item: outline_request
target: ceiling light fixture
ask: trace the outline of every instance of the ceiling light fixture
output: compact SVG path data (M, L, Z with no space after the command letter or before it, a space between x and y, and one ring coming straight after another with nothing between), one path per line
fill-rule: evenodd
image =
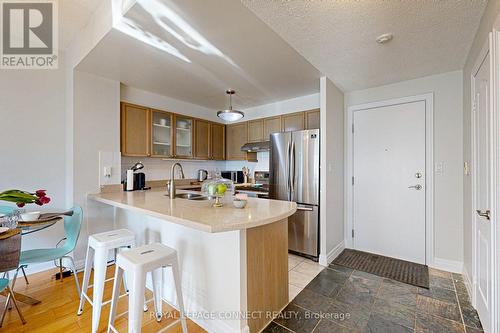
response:
M235 91L231 89L227 89L225 93L229 95L229 108L224 110L218 111L217 114L218 117L226 121L232 122L235 121L242 119L244 117L244 113L242 111L234 110L233 111L232 102L232 97L235 93Z
M381 35L376 38L376 42L380 44L384 44L390 42L393 38L393 34L390 33L386 33Z

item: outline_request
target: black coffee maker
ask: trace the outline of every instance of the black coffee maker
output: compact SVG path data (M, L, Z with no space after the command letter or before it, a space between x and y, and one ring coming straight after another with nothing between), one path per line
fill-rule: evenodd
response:
M143 190L146 186L145 179L145 174L141 172L137 173L136 172L136 171L144 168L144 166L142 162L138 162L128 170L127 171L127 176L125 180L124 181L124 190L127 191Z

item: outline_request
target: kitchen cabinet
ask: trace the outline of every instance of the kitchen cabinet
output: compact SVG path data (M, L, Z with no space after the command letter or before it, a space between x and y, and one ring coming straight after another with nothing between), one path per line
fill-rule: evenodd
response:
M121 119L121 153L125 156L150 156L150 110L144 107L127 103L121 103L121 113L120 111Z
M172 157L173 153L172 139L173 135L172 124L172 114L164 111L156 110L152 109L151 112L151 156L154 157Z
M211 141L210 150L211 159L216 160L225 160L225 125L216 123L212 123L210 127L211 134L210 137Z
M211 159L210 145L211 147L211 122L199 119L195 119L195 132L194 136L195 140L194 147L195 152L194 153L194 157L197 159Z
M234 124L226 125L226 160L238 160L257 161L256 153L253 153L241 151L241 147L248 142L248 122L243 122Z
M271 117L263 119L263 140L266 141L270 141L270 135L273 133L277 133L281 132L281 118L282 117L279 116L275 117Z
M313 110L305 111L305 129L319 129L320 127L320 111L319 109L315 109Z
M192 118L179 115L174 115L173 117L175 126L174 131L174 147L173 158L193 158L193 122L194 122Z
M259 142L263 141L264 133L263 122L262 118L261 120L253 120L248 122L248 142Z
M282 124L282 131L285 132L304 130L305 129L304 118L304 112L300 112L296 113L288 114L281 116Z

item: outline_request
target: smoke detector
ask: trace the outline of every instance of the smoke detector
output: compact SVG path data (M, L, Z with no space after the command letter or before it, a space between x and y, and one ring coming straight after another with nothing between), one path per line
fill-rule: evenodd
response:
M393 39L393 34L389 33L388 33L380 35L376 38L376 42L380 44L385 44L389 42Z

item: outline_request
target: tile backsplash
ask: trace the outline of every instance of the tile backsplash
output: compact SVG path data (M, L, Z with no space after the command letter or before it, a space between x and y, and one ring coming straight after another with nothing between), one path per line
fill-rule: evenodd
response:
M182 165L186 178L197 178L197 170L202 169L209 170L209 174L212 174L217 171L233 170L235 171L240 170L244 167L248 167L250 170L250 174L253 176L254 171L269 171L269 152L259 152L257 154L258 162L236 161L197 161L183 160L177 161L182 164ZM125 171L137 162L141 161L144 165L144 168L140 171L145 173L147 180L161 180L170 178L170 168L176 161L164 160L156 158L142 157L132 157L122 156L121 161L121 170L122 174L121 179L125 179ZM175 177L179 177L178 173Z

